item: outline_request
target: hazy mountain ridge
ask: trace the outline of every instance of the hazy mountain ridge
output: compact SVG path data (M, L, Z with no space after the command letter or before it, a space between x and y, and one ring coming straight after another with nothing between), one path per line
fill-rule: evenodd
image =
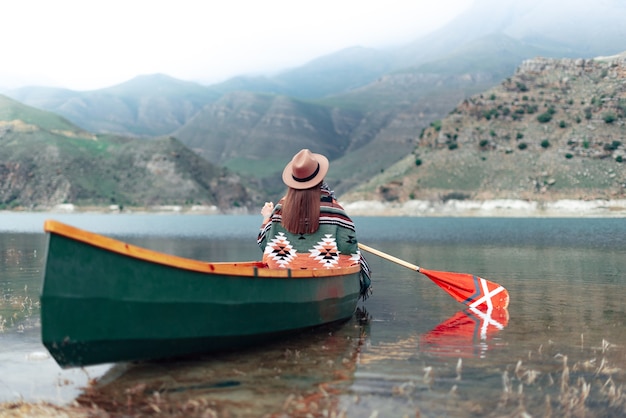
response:
M212 89L196 83L184 81L160 74L139 76L127 82L108 88L82 92L63 89L40 87L26 87L9 91L7 95L26 104L53 112L63 116L85 129L97 133L109 133L133 136L154 136L167 135L182 126L205 105L218 99L220 94Z
M514 74L498 86L464 100L446 118L434 122L424 131L411 154L344 198L351 201L365 199L393 201L420 200L472 199L479 200L499 198L537 200L552 200L560 198L590 199L594 198L613 199L626 196L626 172L624 165L626 152L626 55L597 60L548 59L540 58L525 61Z
M539 0L513 1L491 0L476 0L472 6L443 27L402 47L397 53L397 62L399 67L417 66L436 59L441 56L443 51L453 51L469 43L493 34L503 34L529 46L544 49L543 57L590 58L599 55L610 55L624 50L623 40L626 39L626 26L622 24L626 16L626 3L616 0L606 0L591 2L584 0L572 0L565 3L554 1Z

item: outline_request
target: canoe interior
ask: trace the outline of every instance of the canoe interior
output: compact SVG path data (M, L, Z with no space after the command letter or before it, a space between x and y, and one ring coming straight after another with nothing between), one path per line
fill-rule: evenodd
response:
M359 268L291 271L268 269L258 261L238 263L216 263L191 260L148 250L52 221L47 221L48 242L41 301L42 341L58 363L65 367L123 361L185 356L190 354L235 349L261 343L291 332L347 319L355 313L359 292Z

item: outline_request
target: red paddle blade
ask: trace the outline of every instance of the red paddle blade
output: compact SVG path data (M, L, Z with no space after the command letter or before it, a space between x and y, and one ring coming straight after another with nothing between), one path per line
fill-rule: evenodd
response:
M507 309L509 302L509 295L507 290L500 285L471 274L463 273L445 272L429 270L420 268L419 272L427 276L441 288L458 301L466 305L471 308L475 308L481 311L485 311L490 312L494 309Z

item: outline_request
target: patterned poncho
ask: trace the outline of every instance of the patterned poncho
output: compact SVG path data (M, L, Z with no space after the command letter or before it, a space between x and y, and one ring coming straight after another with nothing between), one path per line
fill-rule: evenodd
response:
M354 223L346 213L342 206L335 200L333 194L324 183L322 187L319 228L314 234L292 234L282 226L282 200L276 205L270 218L261 227L257 241L263 252L263 260L270 268L289 268L293 269L310 268L331 268L361 264L361 284L360 295L365 300L371 292L371 271L367 262L359 250Z

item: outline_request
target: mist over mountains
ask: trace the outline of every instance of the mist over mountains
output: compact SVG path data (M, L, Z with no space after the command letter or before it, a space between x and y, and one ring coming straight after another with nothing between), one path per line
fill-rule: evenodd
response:
M529 47L539 48L546 57L590 58L599 55L610 55L625 50L624 41L626 37L626 29L622 23L626 12L626 5L618 0L603 0L592 2L581 0L574 0L566 2L541 0L512 1L484 0L476 0L472 7L460 15L444 27L404 47L402 54L413 57L404 62L405 65L416 65L445 55L445 51L452 52L473 41L491 35L505 35L520 42Z
M591 59L598 56L618 54L626 50L626 3L615 0L557 2L532 0L522 2L487 0L477 0L471 8L435 32L402 46L381 50L356 46L318 58L302 66L271 76L238 76L219 84L206 85L175 79L164 74L143 75L113 87L90 91L82 91L45 87L25 87L2 92L19 102L60 115L83 130L96 134L134 137L146 141L170 135L209 162L259 182L266 196L278 196L283 190L277 173L298 149L305 147L327 154L333 162L329 176L338 193L345 193L387 169L413 152L422 132L434 122L442 119L465 99L494 87L513 74L525 59L540 57Z

